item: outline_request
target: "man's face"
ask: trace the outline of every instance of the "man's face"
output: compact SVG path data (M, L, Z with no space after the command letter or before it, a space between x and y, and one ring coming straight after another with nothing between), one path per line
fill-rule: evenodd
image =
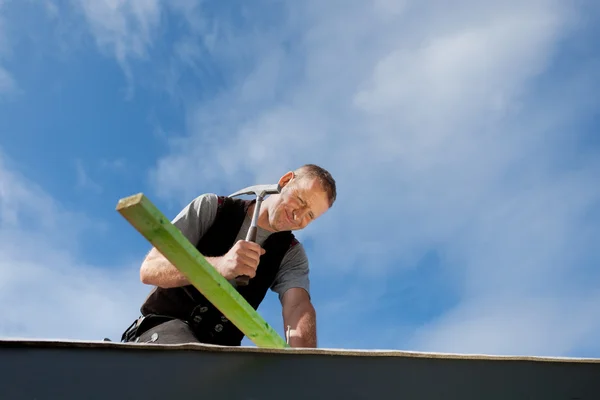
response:
M298 230L303 228L316 219L328 210L329 204L327 194L317 180L312 178L294 178L284 187L274 203L270 208L269 213L269 222L272 228L276 231Z

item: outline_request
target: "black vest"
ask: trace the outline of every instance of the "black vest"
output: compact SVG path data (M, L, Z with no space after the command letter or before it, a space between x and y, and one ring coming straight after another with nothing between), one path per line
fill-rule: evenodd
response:
M169 316L187 321L194 331L200 342L211 344L233 346L240 346L244 334L215 307L191 284L183 287L173 288L154 288L142 306L141 311L142 315L155 314ZM219 197L219 204L216 218L213 224L199 242L196 247L201 254L207 257L223 256L234 244L249 207L255 201L249 201L224 197ZM298 242L290 231L272 233L263 245L265 252L258 266L256 276L249 281L249 285L235 288L256 311L272 284L283 258L288 249Z

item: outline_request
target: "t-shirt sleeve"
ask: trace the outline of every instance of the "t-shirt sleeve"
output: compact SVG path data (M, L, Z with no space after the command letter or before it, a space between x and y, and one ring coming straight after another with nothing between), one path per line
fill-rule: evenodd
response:
M305 289L310 297L309 265L308 258L304 248L301 243L298 243L289 249L282 260L281 266L271 287L272 290L278 294L280 301L287 290L291 288L300 288Z
M199 196L190 202L187 206L182 209L172 222L193 245L196 245L213 223L216 217L218 205L218 197L216 194L208 193Z

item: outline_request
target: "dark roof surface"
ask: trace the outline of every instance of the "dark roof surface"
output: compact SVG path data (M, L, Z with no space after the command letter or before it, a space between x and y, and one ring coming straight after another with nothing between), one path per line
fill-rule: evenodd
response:
M290 349L272 350L249 347L236 348L196 345L162 345L101 342L76 342L13 340L0 340L0 400L37 399L215 399L279 400L312 399L374 399L397 398L407 399L514 400L600 400L600 360L521 357L500 357L400 352L311 349Z

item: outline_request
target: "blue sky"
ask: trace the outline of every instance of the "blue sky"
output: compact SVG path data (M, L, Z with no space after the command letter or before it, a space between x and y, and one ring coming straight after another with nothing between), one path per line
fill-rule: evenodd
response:
M299 235L310 257L312 294L318 313L319 347L566 356L600 356L600 268L600 106L596 89L600 83L600 52L597 47L599 7L592 1L481 2L464 0L449 5L439 1L274 1L242 2L133 0L31 1L0 0L0 297L0 336L75 339L117 339L138 313L139 306L150 288L139 283L139 265L149 245L114 209L118 199L142 191L170 218L195 196L207 192L227 194L250 184L276 181L284 172L305 163L317 163L330 170L338 182L339 198L332 210ZM281 333L280 304L272 293L258 311Z

